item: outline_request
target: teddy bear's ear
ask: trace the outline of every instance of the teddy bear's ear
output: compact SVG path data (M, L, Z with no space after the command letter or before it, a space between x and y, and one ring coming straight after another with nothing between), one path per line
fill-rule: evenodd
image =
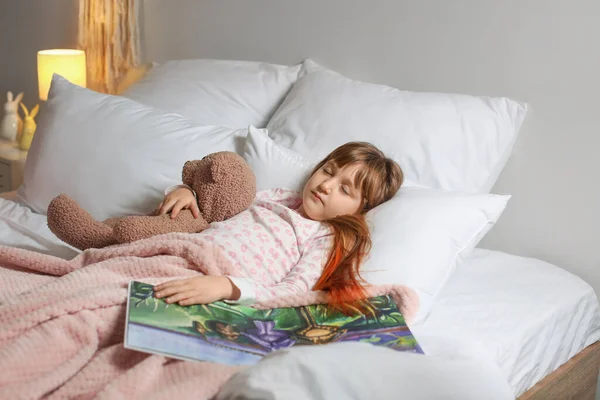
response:
M229 168L232 167L221 159L216 159L211 165L211 177L214 183L217 183L225 181L230 172Z
M242 157L235 153L227 151L223 151L215 154L212 160L211 167L211 177L213 182L216 183L229 182L235 179L234 177L240 174L240 166L245 163Z
M183 183L189 186L193 185L194 178L198 165L201 161L199 160L196 160L192 161L187 161L184 165L182 173L182 179Z

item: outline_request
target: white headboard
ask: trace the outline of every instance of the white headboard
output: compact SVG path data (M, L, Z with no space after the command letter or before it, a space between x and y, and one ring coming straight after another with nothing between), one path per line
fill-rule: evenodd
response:
M353 78L390 85L406 90L455 92L508 97L529 102L531 109L512 156L493 191L510 194L514 196L499 223L483 241L481 246L521 255L537 257L558 265L586 279L600 293L600 134L600 54L598 43L600 36L600 3L596 0L452 0L176 0L142 0L142 43L145 60L161 61L180 58L214 58L256 60L289 64L310 57Z

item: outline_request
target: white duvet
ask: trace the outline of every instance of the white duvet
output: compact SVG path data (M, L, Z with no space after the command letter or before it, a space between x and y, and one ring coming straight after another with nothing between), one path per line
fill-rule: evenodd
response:
M324 346L300 346L271 354L255 366L244 370L231 378L218 395L216 400L260 400L275 399L298 400L402 399L419 400L504 400L515 399L512 390L497 368L469 360L451 360L418 354L401 352L361 343L338 343Z
M59 240L49 229L47 225L47 220L45 216L33 212L27 207L18 202L18 196L13 192L8 193L3 193L0 199L0 244L22 248L67 259L73 258L79 251Z

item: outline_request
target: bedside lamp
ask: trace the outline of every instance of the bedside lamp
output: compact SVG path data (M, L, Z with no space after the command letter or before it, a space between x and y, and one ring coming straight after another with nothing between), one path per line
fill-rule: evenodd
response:
M72 83L86 88L87 81L86 78L86 56L84 50L64 49L54 49L52 50L42 50L37 53L38 83L40 100L47 101L48 95L53 73L60 75Z

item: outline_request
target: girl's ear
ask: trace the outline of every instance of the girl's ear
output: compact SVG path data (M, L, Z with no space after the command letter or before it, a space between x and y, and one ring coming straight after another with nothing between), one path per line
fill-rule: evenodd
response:
M37 104L31 111L30 117L33 118L35 118L37 116L39 109L39 104Z
M24 113L24 114L26 117L29 116L29 113L27 109L21 101L19 104L21 107Z

